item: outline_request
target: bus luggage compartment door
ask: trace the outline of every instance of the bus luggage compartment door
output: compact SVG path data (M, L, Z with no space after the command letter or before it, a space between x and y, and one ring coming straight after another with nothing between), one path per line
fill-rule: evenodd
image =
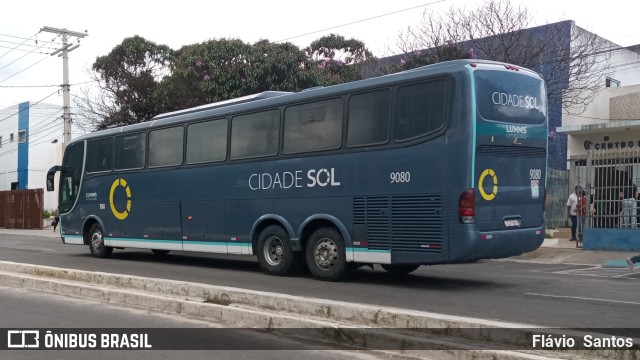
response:
M182 219L183 241L183 249L186 251L201 251L217 253L241 253L234 251L233 247L229 247L226 242L225 219L225 206L223 201L181 201Z

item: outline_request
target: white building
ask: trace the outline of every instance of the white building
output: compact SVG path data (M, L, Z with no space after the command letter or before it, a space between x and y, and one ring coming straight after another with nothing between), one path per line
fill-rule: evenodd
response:
M26 102L0 110L0 190L34 189L44 188L44 209L51 210L57 207L57 192L46 192L46 170L57 164L61 164L62 156L62 138L63 132L62 107L58 105Z

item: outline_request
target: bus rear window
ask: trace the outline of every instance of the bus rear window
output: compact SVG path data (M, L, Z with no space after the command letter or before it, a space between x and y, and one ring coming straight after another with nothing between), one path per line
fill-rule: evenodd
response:
M547 113L546 106L546 94L544 84L541 79L517 72L502 71L479 70L474 72L476 85L476 94L477 107L480 115L483 119L510 123L531 124L541 124L545 122Z

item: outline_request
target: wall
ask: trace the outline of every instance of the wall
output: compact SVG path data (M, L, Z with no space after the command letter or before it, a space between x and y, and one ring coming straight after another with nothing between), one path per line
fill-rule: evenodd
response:
M638 93L634 93L615 97L610 99L610 119L616 119L631 120L640 119L640 92L636 92Z
M36 104L25 102L20 104L0 110L0 115L5 119L0 124L0 135L2 139L2 145L0 149L0 190L10 190L12 182L19 182L19 189L30 188L28 189L46 188L46 172L52 166L61 163L62 153L61 141L52 145L52 139L62 139L62 108L58 105L42 103ZM44 191L44 208L51 210L57 207L57 193ZM19 130L27 130L27 138L25 143L18 144ZM14 133L14 142L10 141L10 133Z
M0 122L0 136L2 139L0 143L0 190L11 190L11 183L18 181L18 160L17 147L18 125L18 119L17 115L19 111L18 105L16 105L0 110L0 115L4 120ZM10 135L14 134L14 142L10 141Z
M602 90L599 94L583 113L577 116L565 114L563 118L563 126L571 126L587 124L595 124L606 123L610 121L609 119L616 119L616 117L610 117L610 109L613 99L631 94L640 94L640 86L639 84L612 88L607 88L603 86ZM640 113L639 115L633 119L640 119Z

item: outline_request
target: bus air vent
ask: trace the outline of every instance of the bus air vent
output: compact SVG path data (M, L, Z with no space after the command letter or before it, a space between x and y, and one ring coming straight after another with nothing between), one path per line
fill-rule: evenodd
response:
M443 220L442 215L442 196L438 194L418 194L412 195L358 197L353 199L353 219L354 229L358 229L357 240L368 243L368 248L374 250L387 250L430 253L442 253Z

